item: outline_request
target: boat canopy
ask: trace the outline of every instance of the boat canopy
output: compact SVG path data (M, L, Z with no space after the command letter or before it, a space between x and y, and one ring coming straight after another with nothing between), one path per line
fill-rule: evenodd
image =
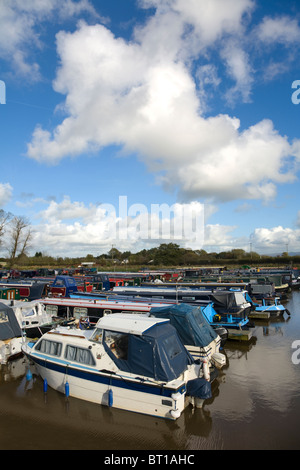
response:
M113 314L103 317L97 324L97 329L104 327L103 332L103 344L106 350L117 366L120 370L131 373L152 378L157 381L168 382L177 379L194 361L180 339L176 330L167 319L159 320L142 316ZM110 340L113 336L114 342L122 353L117 355L112 351ZM135 322L135 327L128 325L127 332L124 326L125 316L127 324L130 320Z
M22 332L17 319L14 312L12 308L5 304L1 302L0 305L0 340L4 341L10 339L17 337L22 337Z
M202 313L201 308L183 303L174 305L159 307L152 307L149 314L157 318L165 318L170 319L170 323L175 327L182 341L186 345L204 347L209 345L212 341L216 339L218 335L208 322Z
M209 293L209 302L213 303L215 310L221 313L222 312L226 313L227 312L233 312L239 309L240 307L236 300L242 300L243 304L246 300L241 298L237 299L236 292L228 291L219 291L217 290ZM205 298L205 291L203 291L203 301Z
M132 314L111 314L103 316L98 322L97 325L103 329L112 330L116 330L120 332L130 333L140 335L144 334L148 330L159 323L167 323L170 321L164 317L162 320L157 319L146 316L139 316Z

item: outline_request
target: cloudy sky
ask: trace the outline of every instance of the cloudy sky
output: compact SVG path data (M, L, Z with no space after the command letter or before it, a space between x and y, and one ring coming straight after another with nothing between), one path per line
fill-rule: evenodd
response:
M29 218L34 231L33 250L56 256L70 256L107 253L112 246L134 252L171 241L186 247L218 252L234 248L265 253L300 252L299 164L300 160L300 6L298 0L277 1L261 0L0 0L0 208Z

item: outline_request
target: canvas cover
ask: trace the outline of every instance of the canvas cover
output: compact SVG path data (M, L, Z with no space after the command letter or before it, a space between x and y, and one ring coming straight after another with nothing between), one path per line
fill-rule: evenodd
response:
M208 346L211 342L217 338L217 335L215 331L210 325L202 313L201 308L186 304L179 304L177 305L173 305L161 307L153 307L150 311L150 315L159 318L165 318L169 319L171 324L175 327L182 341L186 345L204 347Z
M217 312L222 313L233 312L238 309L236 302L235 294L233 292L223 291L217 291L209 294L210 300L214 305L214 308Z
M198 397L199 398L204 399L208 399L212 397L211 384L208 382L203 378L197 378L187 382L187 388L186 392L188 396Z
M217 290L201 289L191 289L187 288L179 289L175 289L171 287L167 288L155 288L151 289L143 288L126 288L118 287L113 289L113 292L116 292L119 296L120 292L124 296L129 296L133 297L138 296L142 298L147 297L148 299L164 301L165 300L176 300L181 303L183 302L195 305L207 304L209 302L213 302L215 309L218 313L223 313L234 312L239 309L236 303L235 292Z
M120 370L142 376L150 377L158 381L167 382L176 379L179 375L185 371L188 365L194 363L193 359L184 346L179 337L175 328L169 323L158 324L152 327L145 333L141 335L128 334L128 355L127 359L117 359L105 344L105 348Z
M0 303L0 340L4 341L16 337L22 337L22 332L14 312L12 308L8 306L1 302Z

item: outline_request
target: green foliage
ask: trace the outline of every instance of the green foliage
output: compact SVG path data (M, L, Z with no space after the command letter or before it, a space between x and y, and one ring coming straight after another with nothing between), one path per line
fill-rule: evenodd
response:
M256 266L260 265L269 266L273 265L278 266L289 265L290 263L299 264L300 260L299 256L290 257L287 253L277 256L272 256L260 255L254 252L248 253L241 249L235 249L218 253L214 252L207 253L204 249L196 250L181 248L177 243L164 243L155 248L145 249L133 254L129 251L122 252L113 246L107 253L96 256L89 254L83 257L69 258L71 257L55 257L49 256L38 251L31 257L24 254L16 258L16 267L23 268L54 267L58 268L71 267L78 267L83 261L93 261L99 270L111 270L117 266L122 270L125 268L132 271L145 267L149 269L161 268L199 266L244 266L242 265Z

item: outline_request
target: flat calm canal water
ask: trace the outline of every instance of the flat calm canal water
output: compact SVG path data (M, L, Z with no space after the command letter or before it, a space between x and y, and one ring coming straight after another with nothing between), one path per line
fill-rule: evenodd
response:
M219 376L218 382L213 390L213 397L202 410L193 410L189 406L178 420L173 422L118 410L67 397L50 389L44 395L42 379L34 377L32 381L26 381L26 365L24 357L0 368L0 449L11 449L29 450L48 449L85 450L92 449L112 451L128 450L184 451L244 449L287 450L300 449L299 425L300 421L300 362L300 324L300 291L294 291L284 303L292 314L266 322L256 321L251 344L228 341L224 348L227 358L227 365Z

